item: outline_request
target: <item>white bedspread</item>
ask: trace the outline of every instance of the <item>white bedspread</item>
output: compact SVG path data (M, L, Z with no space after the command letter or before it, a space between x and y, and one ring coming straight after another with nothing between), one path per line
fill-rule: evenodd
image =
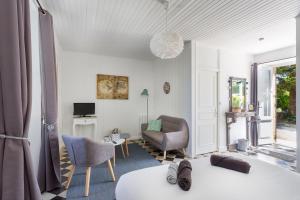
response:
M209 158L196 159L191 161L193 169L192 174L192 186L190 190L186 192L180 189L178 185L171 185L166 180L168 165L153 167L131 172L121 176L116 188L116 199L119 200L300 200L300 175L291 171L254 159L244 156L243 159L248 161L252 166L249 174L245 174L217 167L210 166Z

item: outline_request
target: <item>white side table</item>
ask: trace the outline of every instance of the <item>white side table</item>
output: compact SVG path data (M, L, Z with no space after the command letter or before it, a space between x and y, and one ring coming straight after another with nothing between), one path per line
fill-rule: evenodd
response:
M120 133L120 137L121 139L125 139L125 145L126 155L129 156L128 143L128 139L130 138L130 134L128 133Z
M111 141L105 141L103 140L104 143L108 143L114 145L114 147L119 146L120 144L122 152L124 159L125 157L125 152L124 154L123 144L125 143L125 139L118 139L120 140L116 141L116 143L114 143ZM115 159L116 155L114 153L113 160L113 165L115 168Z
M93 137L95 139L96 139L97 125L97 117L95 116L91 117L74 117L73 120L73 130L72 134L75 135L76 135L76 127L79 126L85 126L92 125L94 126Z

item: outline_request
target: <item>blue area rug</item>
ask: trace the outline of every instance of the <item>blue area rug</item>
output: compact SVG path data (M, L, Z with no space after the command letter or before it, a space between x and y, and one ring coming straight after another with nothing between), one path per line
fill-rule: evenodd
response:
M116 180L117 181L113 182L108 170L107 163L106 162L96 167L92 168L91 172L90 189L89 196L84 198L85 178L85 168L77 168L74 174L72 179L71 184L67 192L67 199L78 199L101 200L115 200L115 188L118 180L120 176L131 171L144 168L160 165L160 162L153 157L145 150L137 144L129 144L129 157L123 158L120 146L116 147L116 165L114 169Z

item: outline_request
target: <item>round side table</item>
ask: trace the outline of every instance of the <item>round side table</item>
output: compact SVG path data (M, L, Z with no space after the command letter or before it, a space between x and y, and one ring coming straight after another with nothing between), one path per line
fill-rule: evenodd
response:
M125 152L124 154L123 144L125 143L125 139L120 139L117 141L115 141L115 143L112 141L105 141L103 140L104 143L108 143L114 145L114 147L119 146L120 144L122 152L124 159L125 157ZM113 159L113 165L115 168L115 161L116 163L115 159L116 157L114 154Z

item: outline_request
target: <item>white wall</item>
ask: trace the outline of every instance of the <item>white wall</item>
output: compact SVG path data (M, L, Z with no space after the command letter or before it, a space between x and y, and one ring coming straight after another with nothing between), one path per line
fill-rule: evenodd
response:
M296 109L297 109L296 114L296 116L299 116L296 118L297 138L297 171L300 172L300 135L299 137L300 131L300 105L300 80L300 57L300 13L297 18L296 16L296 44L297 48L296 55L297 56L296 63L297 68L296 75L297 84L296 91L296 100L297 104Z
M190 43L186 43L184 50L179 56L173 59L165 60L158 59L154 61L154 99L155 104L154 109L155 118L162 114L186 118L186 120L190 120L190 114L191 106L190 108L191 98L191 85L190 81L191 75L191 47ZM171 87L170 94L165 94L163 90L163 85L165 82L169 82Z
M296 56L296 46L291 46L289 47L283 48L268 52L267 52L260 54L254 55L254 62L259 63L271 62L273 61L290 58Z
M55 39L55 44L56 62L56 69L57 83L58 101L58 122L57 120L58 131L59 135L62 131L62 120L61 122L62 117L61 117L62 115L61 110L62 112L61 105L61 84L60 86L61 80L61 75L60 71L63 65L63 57L62 59L63 54L63 50L59 41L56 35L54 35Z
M150 94L149 109L150 119L155 118L162 114L185 118L190 125L191 137L188 153L193 156L193 151L192 128L192 62L194 58L205 67L214 69L219 71L219 149L223 151L226 147L225 113L229 108L229 99L228 80L230 76L245 78L250 82L250 67L253 61L253 56L233 51L196 46L197 50L197 55L193 55L195 50L189 41L185 46L183 53L175 59L167 60L162 60L158 59L152 62L148 61L135 60L64 51L62 54L62 65L59 70L61 103L61 114L62 132L66 134L71 134L72 122L73 102L96 102L96 111L98 118L98 139L100 139L105 135L109 134L112 129L117 127L124 131L131 133L133 137L138 137L140 130L140 116L145 115L146 109L145 98L141 97L140 94L143 88L148 88ZM96 100L96 73L129 76L129 100ZM245 137L245 119L239 119L238 122L232 125L231 133L232 142L239 138ZM166 81L170 83L171 87L171 91L168 95L163 92L163 85ZM249 103L250 83L248 87L247 103ZM92 134L92 129L86 129L85 134Z
M190 43L186 43L183 53L175 59L167 60L162 60L158 59L152 62L148 61L134 60L81 53L69 52L64 51L62 54L62 64L58 71L60 94L61 108L61 118L59 121L62 125L62 133L67 134L71 134L72 120L73 102L96 102L96 110L98 118L98 129L99 139L105 135L109 134L112 129L117 127L124 131L131 133L133 137L138 137L140 130L140 116L146 115L146 99L140 96L142 89L147 88L149 91L149 111L150 119L156 118L162 114L185 118L190 124L191 116L191 84L190 80L191 74L191 70L190 66L191 60L191 47ZM96 100L96 75L98 73L129 76L129 100ZM170 94L165 94L163 90L163 85L166 81L170 83L171 89ZM92 130L84 129L91 134Z
M169 59L165 60L157 59L154 62L154 118L156 118L160 115L168 115L183 118L187 121L190 126L191 122L191 42L185 43L183 52L177 57L173 59ZM171 89L169 94L165 94L163 90L163 84L166 82L170 82Z
M32 54L32 107L30 123L29 128L29 132L30 146L33 162L33 166L35 174L37 175L38 171L39 159L41 143L41 99L40 64L40 55L39 50L40 52L39 43L39 27L38 10L36 6L33 1L30 1L31 28Z
M140 133L140 116L146 114L146 99L140 95L140 94L144 88L148 89L150 94L153 94L153 68L151 62L145 61L112 57L88 54L84 53L68 52L64 51L62 55L62 65L59 71L60 80L61 104L61 112L62 132L65 134L71 134L72 130L72 124L73 102L96 102L96 114L98 118L98 122L97 139L100 139L109 134L113 128L118 128L124 132L129 132L132 137L138 137ZM101 100L96 99L96 74L120 75L129 77L129 100ZM153 105L153 95L150 95L149 100L149 107L150 115L152 115ZM83 134L88 135L92 133L92 128L86 129Z
M206 47L197 42L193 42L191 43L186 43L184 51L181 55L174 59L170 60L156 60L154 63L154 99L155 117L163 114L185 118L188 122L190 127L190 142L188 152L191 157L195 155L194 131L192 127L192 100L194 97L192 93L194 93L192 82L193 71L192 70L192 65L194 64L198 67L206 69L215 70L219 72L219 139L219 150L226 150L226 137L225 114L229 109L229 99L228 80L230 76L245 78L250 82L250 67L253 61L253 57L250 55L232 51ZM245 138L246 132L245 118L240 118L236 123L232 125L231 134L232 142L233 142L240 138ZM163 83L166 81L170 82L171 88L170 94L166 95L163 91ZM250 87L249 83L248 88L247 103L249 103Z
M219 67L220 71L219 80L219 124L219 148L223 150L226 145L226 133L225 112L229 112L229 85L228 81L230 76L244 78L246 78L249 84L248 85L247 96L247 100L246 104L248 105L250 102L250 68L254 58L250 55L238 52L227 50L222 50L222 48L219 52ZM246 129L245 118L239 118L236 123L232 124L230 132L231 136L231 142L235 142L236 140L241 138L245 138L246 133Z
M250 67L253 61L253 56L247 54L226 49L220 49L203 46L201 42L195 41L192 46L192 56L194 68L201 68L207 70L213 70L218 72L219 82L218 93L219 99L218 114L219 118L218 133L218 145L220 151L226 150L226 133L225 112L229 112L229 85L228 81L230 76L238 77L242 78L246 78L249 83L247 93L247 104L249 104L250 90ZM237 119L237 123L231 125L231 143L235 141L240 138L245 138L246 132L245 118ZM193 138L195 138L195 128L193 125ZM194 110L193 105L195 105L195 101L192 105L192 110ZM193 156L195 152L193 150L192 154ZM195 120L195 114L193 114L194 118ZM194 89L191 90L195 93ZM191 97L195 99L195 96ZM197 145L194 142L193 145Z

